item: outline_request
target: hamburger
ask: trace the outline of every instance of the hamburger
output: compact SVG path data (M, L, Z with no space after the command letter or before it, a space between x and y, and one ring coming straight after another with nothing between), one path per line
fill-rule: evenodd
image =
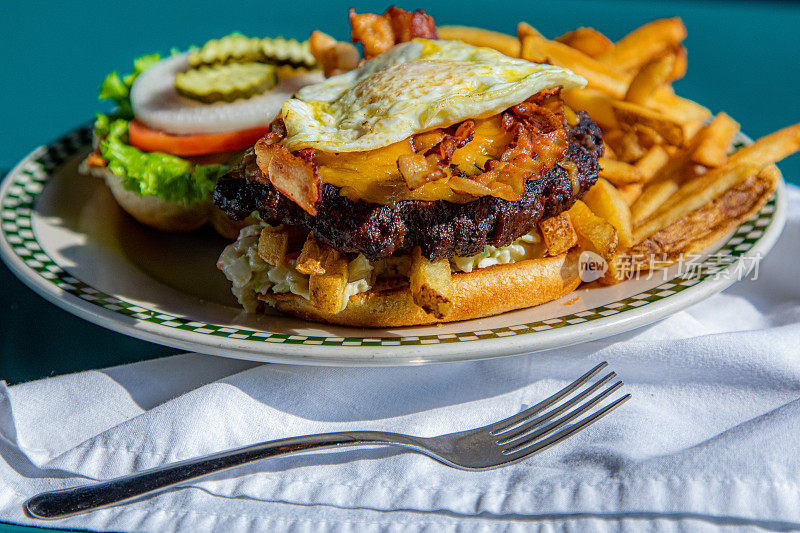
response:
M305 319L352 326L392 327L471 319L541 304L573 291L581 281L574 241L554 250L544 241L539 224L556 221L597 181L603 149L601 131L588 115L571 111L561 99L560 90L585 86L585 80L564 68L508 57L496 51L459 42L437 40L433 22L421 11L410 13L392 8L383 17L390 36L382 45L364 45L366 61L354 69L306 87L285 103L269 130L243 158L241 164L218 181L213 202L235 221L256 214L260 222L246 227L220 257L218 266L232 283L234 293L249 312L264 304ZM357 15L350 13L354 36L361 25Z
M248 38L238 33L208 42L200 48L162 58L158 53L135 59L133 71L123 77L114 71L106 77L100 88L100 99L113 101L117 106L110 114L98 114L93 127L93 151L81 165L83 173L104 179L118 204L140 223L161 231L178 232L191 231L209 223L222 235L234 238L243 224L231 220L210 201L216 180L240 163L243 152L268 131L269 121L280 108L282 102L302 86L322 79L306 43L278 38Z

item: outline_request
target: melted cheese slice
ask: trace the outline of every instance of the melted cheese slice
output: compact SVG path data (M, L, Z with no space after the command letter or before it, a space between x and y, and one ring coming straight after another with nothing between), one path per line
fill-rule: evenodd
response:
M321 180L341 188L341 193L351 199L383 204L404 200L444 200L459 203L475 200L473 196L456 193L449 188L446 179L430 182L414 190L409 189L397 166L397 160L400 155L413 153L412 138L408 138L385 147L362 152L316 152L315 161L319 168ZM511 140L511 135L502 129L500 114L484 119L476 120L473 140L453 153L452 163L467 175L476 175L482 172L487 159L496 159Z

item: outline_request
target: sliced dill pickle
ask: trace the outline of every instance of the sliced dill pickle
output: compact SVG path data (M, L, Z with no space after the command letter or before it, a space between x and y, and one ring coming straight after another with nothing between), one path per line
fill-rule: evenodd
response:
M275 38L265 38L261 40L261 49L262 57L260 61L273 64L290 66L296 68L301 68L312 69L317 67L316 62L310 50L310 46L308 41L299 42L295 39L285 39L281 37Z
M190 54L188 59L190 66L195 67L223 64L257 62L299 68L313 69L317 66L308 41L299 42L295 39L273 38L251 38L239 33L234 33L218 39L213 39L204 44L201 48L193 50Z
M273 65L258 63L232 63L224 65L203 66L186 72L177 74L175 80L175 88L182 96L206 103L212 103L221 101L231 102L241 98L248 98L265 92L273 88L278 83L277 68Z
M188 59L190 66L197 67L204 65L211 65L233 63L245 63L262 61L263 56L262 45L262 40L258 38L250 38L238 33L233 33L218 39L213 39L204 44L200 49L196 49L191 52Z

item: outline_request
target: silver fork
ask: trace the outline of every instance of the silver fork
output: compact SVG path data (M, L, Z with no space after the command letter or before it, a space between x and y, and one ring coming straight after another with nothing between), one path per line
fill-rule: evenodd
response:
M572 383L543 401L513 416L479 428L433 437L419 437L379 431L363 431L341 432L302 436L270 441L195 459L174 463L106 481L83 486L38 494L25 503L26 512L37 518L54 519L88 511L138 497L216 472L262 459L327 448L338 448L362 445L397 445L428 456L451 467L467 470L484 470L504 466L521 460L555 445L587 427L629 399L630 395L626 394L598 409L592 410L624 385L621 380L605 387L616 375L613 371L586 386L608 363L602 362ZM582 415L586 416L568 426Z

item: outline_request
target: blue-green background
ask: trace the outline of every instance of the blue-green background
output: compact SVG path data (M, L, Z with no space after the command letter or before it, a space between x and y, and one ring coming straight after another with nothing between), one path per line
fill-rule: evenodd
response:
M154 51L168 52L171 47L183 48L236 30L253 35L280 35L304 38L314 29L320 29L344 40L348 36L347 9L351 4L360 12L383 12L390 0L341 2L297 1L212 1L174 2L142 0L125 2L3 2L0 30L6 44L0 58L0 100L3 110L0 138L0 168L10 167L31 149L90 119L95 111L107 108L96 101L97 86L109 70L129 68L133 57ZM398 3L403 8L425 8L440 24L478 25L514 34L517 21L526 20L550 37L580 26L594 26L615 40L640 24L658 17L681 15L688 28L689 72L677 85L678 92L707 105L714 111L724 110L741 122L744 131L756 137L800 120L798 50L800 46L800 2L689 2L631 1L493 2L469 0L454 2L416 0L413 4ZM173 350L131 339L84 322L50 305L21 285L4 267L0 266L0 377L13 382L167 354ZM781 165L787 180L800 184L800 156L793 156Z

